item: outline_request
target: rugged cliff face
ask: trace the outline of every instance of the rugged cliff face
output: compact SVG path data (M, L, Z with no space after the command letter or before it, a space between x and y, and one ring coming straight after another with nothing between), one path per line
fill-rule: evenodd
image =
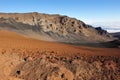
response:
M66 17L68 16L52 15L36 13L0 13L0 29L5 29L17 32L25 35L30 37L42 40L51 41L63 42L72 43L88 43L103 42L112 40L112 37L105 31L100 28L95 28L89 25L88 25L81 21L74 18Z

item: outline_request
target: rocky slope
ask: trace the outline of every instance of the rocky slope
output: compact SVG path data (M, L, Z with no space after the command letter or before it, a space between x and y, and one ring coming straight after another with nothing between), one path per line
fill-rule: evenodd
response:
M15 31L16 32L32 38L34 38L47 41L55 41L59 42L74 43L87 43L104 42L109 41L113 39L107 32L107 31L101 29L100 27L96 28L92 27L93 26L88 25L81 21L74 18L66 17L68 16L54 15L42 14L38 13L34 12L36 13L0 13L0 29L5 30Z
M119 69L120 71L120 58L117 56L97 56L93 55L89 56L82 55L78 53L79 54L71 54L67 53L66 55L62 54L59 54L55 52L42 52L39 50L27 50L17 49L13 49L8 51L3 50L2 53L1 55L0 53L0 64L1 62L0 71L0 76L1 80L120 80L120 74ZM4 63L5 62L7 63Z

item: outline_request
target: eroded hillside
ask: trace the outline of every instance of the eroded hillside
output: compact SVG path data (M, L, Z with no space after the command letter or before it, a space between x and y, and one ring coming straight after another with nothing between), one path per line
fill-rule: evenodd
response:
M56 15L52 15L36 13L0 13L0 29L5 30L13 31L24 35L28 37L29 37L41 40L50 41L62 42L69 43L89 43L104 42L113 40L113 37L107 33L107 31L101 29L100 27L96 28L92 27L93 26L88 25L81 21L74 18L71 18L66 16Z

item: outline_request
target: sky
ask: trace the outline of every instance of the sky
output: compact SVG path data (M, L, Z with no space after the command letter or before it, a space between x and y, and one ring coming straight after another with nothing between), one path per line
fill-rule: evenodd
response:
M11 13L15 12L22 13L31 12L35 12L51 14L58 14L65 15L76 18L83 21L84 22L88 24L91 24L99 22L120 22L120 0L0 0L0 12L6 12L8 13L13 12Z

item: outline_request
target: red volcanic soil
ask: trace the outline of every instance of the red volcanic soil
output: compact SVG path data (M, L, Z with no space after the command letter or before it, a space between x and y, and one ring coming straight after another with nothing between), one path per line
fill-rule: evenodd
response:
M54 42L49 42L37 40L25 37L22 36L13 32L5 31L1 30L3 31L0 31L0 48L3 49L15 49L13 48L18 49L38 49L42 51L52 51L60 53L64 53L68 54L73 53L78 53L86 55L104 55L113 56L111 55L116 56L120 56L120 49L114 48L95 48L87 47L77 46L62 44Z
M120 80L120 49L116 48L95 48L78 46L68 45L55 42L49 42L37 40L22 36L13 32L5 31L0 31L0 80Z

